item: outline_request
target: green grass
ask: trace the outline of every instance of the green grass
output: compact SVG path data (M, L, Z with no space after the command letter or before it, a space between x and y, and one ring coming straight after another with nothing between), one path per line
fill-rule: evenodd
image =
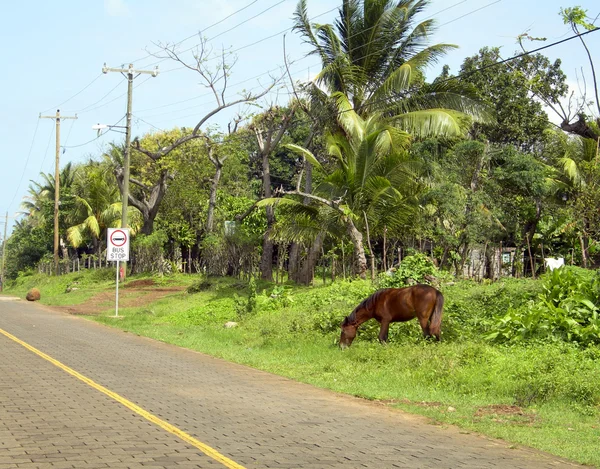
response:
M111 319L112 311L92 319L102 323L328 389L368 399L379 399L408 411L427 416L435 422L455 425L514 443L527 445L583 463L600 466L600 349L592 347L585 349L562 343L526 343L511 346L490 344L480 339L509 306L518 307L539 293L539 283L531 280L509 280L488 285L460 282L442 287L447 301L442 343L427 342L420 338L420 330L416 322L392 325L389 346L381 346L375 340L378 325L364 325L352 347L342 352L336 347L340 320L374 288L367 282L342 282L316 288L286 287L258 284L256 306L250 314L245 313L249 292L240 281L233 279L204 279L188 276L178 276L161 281L190 285L201 280L202 290L195 294L181 293L144 306L121 309L122 320ZM20 284L15 291L22 291L36 283L42 288L42 301L57 305L69 301L83 301L88 293L114 287L114 283L98 274L84 274L80 296L63 293L68 279L37 278ZM521 411L506 413L499 406L520 406ZM239 327L227 330L222 324L231 320L238 321Z

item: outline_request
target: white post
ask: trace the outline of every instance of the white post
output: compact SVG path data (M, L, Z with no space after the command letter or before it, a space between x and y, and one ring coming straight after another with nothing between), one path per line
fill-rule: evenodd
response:
M118 313L119 295L119 262L117 259L116 264L116 298L115 313L115 317L118 317Z

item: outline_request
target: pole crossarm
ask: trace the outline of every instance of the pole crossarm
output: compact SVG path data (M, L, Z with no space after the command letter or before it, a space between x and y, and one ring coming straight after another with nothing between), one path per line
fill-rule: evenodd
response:
M105 63L101 71L105 74L109 72L115 72L125 74L138 74L136 75L145 74L149 74L155 77L159 74L159 69L157 65L154 70L140 70L134 69L132 64L129 65L129 68L113 68L107 67Z

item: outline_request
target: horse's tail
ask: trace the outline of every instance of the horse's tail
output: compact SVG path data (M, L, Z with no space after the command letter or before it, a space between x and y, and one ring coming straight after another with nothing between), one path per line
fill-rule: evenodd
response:
M436 301L433 313L430 319L430 334L436 337L439 342L441 333L441 326L443 310L444 300L442 293L436 290Z

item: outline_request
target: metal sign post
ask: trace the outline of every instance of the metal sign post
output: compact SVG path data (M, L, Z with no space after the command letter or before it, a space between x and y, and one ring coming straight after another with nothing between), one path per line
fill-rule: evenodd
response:
M116 261L116 284L115 317L119 317L118 313L119 295L120 265L120 260L125 262L129 260L129 248L130 242L129 229L125 228L120 228L118 229L112 228L107 229L107 261Z

